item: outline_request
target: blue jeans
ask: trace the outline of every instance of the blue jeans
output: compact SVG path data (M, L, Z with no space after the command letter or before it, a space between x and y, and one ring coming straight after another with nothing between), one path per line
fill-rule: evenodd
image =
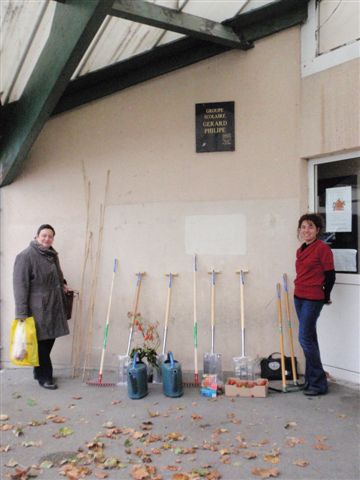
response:
M310 389L322 393L326 393L328 388L326 375L322 365L316 330L316 324L323 306L323 302L319 301L304 300L302 299L294 298L295 307L299 321L299 341L304 353L306 362L305 375L305 381Z

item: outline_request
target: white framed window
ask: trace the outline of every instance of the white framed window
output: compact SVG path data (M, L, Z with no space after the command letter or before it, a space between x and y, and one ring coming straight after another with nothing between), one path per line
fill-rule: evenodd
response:
M360 57L360 2L357 0L310 0L308 7L308 18L301 31L301 55L302 77L308 76L334 66Z
M337 282L360 285L360 160L360 150L355 152L335 155L314 159L308 161L309 196L308 200L309 206L309 211L319 213L323 217L325 226L325 234L323 239L329 244L333 251L337 276Z

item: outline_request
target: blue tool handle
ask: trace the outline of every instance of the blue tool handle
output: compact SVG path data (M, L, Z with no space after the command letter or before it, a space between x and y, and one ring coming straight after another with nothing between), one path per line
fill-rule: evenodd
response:
M285 292L288 293L288 290L286 278L286 274L283 274L283 284Z
M141 274L142 273L138 272L137 277L137 286L139 286L141 278Z
M197 272L197 256L195 253L194 258L194 272Z
M281 289L280 283L278 283L276 287L277 291L277 295L280 300L281 297L281 293L280 289Z
M170 271L169 278L169 288L172 288L172 274Z
M117 260L115 257L114 262L113 272L116 273L117 267Z
M240 279L242 284L244 285L244 273L241 269L240 271Z
M212 270L212 284L215 285L215 275L216 275L214 270Z

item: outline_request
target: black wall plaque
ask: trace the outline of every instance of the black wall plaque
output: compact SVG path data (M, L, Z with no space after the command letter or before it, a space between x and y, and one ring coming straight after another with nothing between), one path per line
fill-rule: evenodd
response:
M234 101L229 102L221 102L196 104L196 152L200 153L205 152L234 151L235 147L234 118Z

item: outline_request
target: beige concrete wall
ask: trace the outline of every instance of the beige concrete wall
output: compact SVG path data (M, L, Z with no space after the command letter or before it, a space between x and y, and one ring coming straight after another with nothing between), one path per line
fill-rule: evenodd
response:
M85 275L82 316L76 320L81 327L85 344L86 326L92 317L89 307L97 250L100 205L104 202L106 171L111 171L104 220L104 230L95 300L92 364L98 367L114 257L118 257L120 266L115 283L106 365L117 365L117 355L126 351L128 332L127 312L132 308L137 270L145 271L139 310L145 318L159 322L162 335L167 288L166 271L179 272L179 277L174 280L168 340L168 347L182 363L185 370L193 369L192 252L187 251L186 226L188 218L207 216L219 225L214 234L218 236L220 248L216 254L206 254L206 240L197 237L199 249L198 297L199 361L202 366L202 354L210 349L210 279L207 271L211 268L223 271L218 280L216 298L216 351L222 353L224 369L232 369L232 356L240 354L239 285L235 270L242 266L250 269L245 285L246 354L263 356L279 349L274 286L287 271L291 286L294 275L294 254L297 246L296 221L305 206L306 192L305 161L300 159L299 148L305 155L305 149L300 146L300 101L305 112L310 108L304 96L306 80L300 81L299 28L294 28L257 42L254 49L247 52L230 52L150 81L49 120L34 146L21 175L13 184L1 190L2 316L4 359L8 358L7 347L10 321L14 313L12 290L12 269L15 255L27 245L40 223L49 222L57 229L55 247L59 252L64 274L73 288L80 289L85 247L87 217L92 239ZM195 154L195 103L235 100L236 152ZM232 231L231 217L244 220L242 254L229 253L227 234ZM71 336L56 341L53 358L56 366L69 366L72 344ZM306 151L320 151L316 134ZM91 186L88 214L86 204L86 185ZM297 331L297 322L293 313L295 336ZM296 342L296 355L301 356Z
M360 60L356 59L304 78L301 83L301 142L300 153L303 158L309 158L359 149L360 141Z

